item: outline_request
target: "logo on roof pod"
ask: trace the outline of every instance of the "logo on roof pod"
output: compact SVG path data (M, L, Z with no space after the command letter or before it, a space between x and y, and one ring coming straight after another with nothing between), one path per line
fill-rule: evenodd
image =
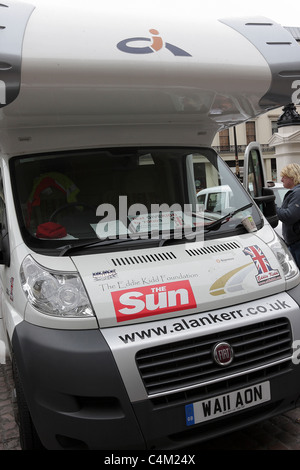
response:
M159 32L155 29L150 29L149 31L152 36L151 38L147 37L138 37L128 38L121 41L117 44L117 47L120 51L132 54L148 54L157 52L162 49L165 48L171 52L175 56L179 56L192 57L189 53L178 47L166 42L164 43L162 39L159 35ZM152 42L149 46L139 46L135 47L129 43L134 43L140 41Z

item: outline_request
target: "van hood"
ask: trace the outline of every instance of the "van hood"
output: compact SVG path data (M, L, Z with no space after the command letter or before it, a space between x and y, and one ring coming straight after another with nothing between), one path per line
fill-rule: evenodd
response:
M73 257L73 261L81 276L101 327L109 327L162 319L208 311L241 303L277 293L285 288L284 275L274 254L266 244L256 234L249 234L231 239L225 238L203 243L181 244L174 246Z

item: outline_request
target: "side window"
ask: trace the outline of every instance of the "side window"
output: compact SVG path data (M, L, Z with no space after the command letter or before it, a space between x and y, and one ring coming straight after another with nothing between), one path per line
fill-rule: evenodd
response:
M199 204L205 204L205 197L206 197L204 193L203 195L201 195L197 196L198 205Z
M207 202L207 210L211 212L214 212L216 210L217 202L217 195L216 193L213 193L209 194Z
M213 193L209 194L209 195L207 203L207 210L211 212L216 212L221 213L223 208L225 205L225 193L220 192L218 193Z
M257 149L252 149L249 155L248 174L248 190L252 197L257 197L262 196L262 189L264 185L263 178L263 169L262 169L260 156Z

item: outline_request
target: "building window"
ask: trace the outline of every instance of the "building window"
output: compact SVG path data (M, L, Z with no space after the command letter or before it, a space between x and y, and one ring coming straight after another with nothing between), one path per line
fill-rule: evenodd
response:
M246 139L247 145L252 142L255 141L256 141L256 136L255 121L249 121L247 122L246 123Z
M272 131L272 136L273 134L278 132L278 126L277 121L271 121Z
M271 161L271 167L272 181L277 181L277 165L276 158L272 158Z
M220 151L230 151L230 146L229 133L229 129L225 129L225 130L219 132Z

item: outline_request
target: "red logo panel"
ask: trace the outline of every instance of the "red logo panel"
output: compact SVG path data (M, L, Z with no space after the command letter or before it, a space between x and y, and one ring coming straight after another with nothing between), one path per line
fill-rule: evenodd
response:
M111 293L118 323L119 322L156 315L177 311L196 308L196 303L192 289L189 281L180 281L164 284L160 284L118 291Z

